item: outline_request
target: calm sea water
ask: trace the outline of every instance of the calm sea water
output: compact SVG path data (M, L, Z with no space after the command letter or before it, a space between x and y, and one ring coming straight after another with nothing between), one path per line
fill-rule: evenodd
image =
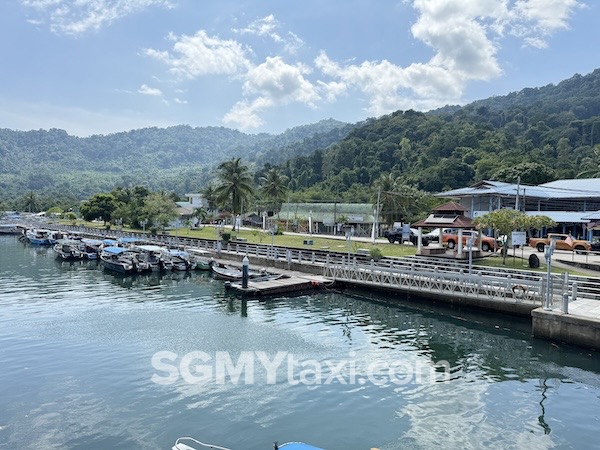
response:
M102 271L95 263L66 264L55 261L52 250L24 245L12 237L0 237L0 449L169 449L177 437L186 435L234 449L269 449L273 441L301 440L329 449L528 448L599 448L600 410L600 355L576 348L559 347L531 338L528 321L432 306L382 297L367 298L356 293L334 291L244 303L224 290L222 283L202 273L122 278ZM269 362L277 369L265 369Z

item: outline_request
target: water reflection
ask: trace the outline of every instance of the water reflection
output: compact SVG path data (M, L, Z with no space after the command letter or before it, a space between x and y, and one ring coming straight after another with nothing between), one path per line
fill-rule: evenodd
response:
M496 314L486 314L385 295L374 295L356 291L327 291L257 300L239 297L225 290L223 284L205 272L154 274L123 277L89 263L68 265L55 263L52 253L19 245L6 245L0 243L0 330L0 355L4 364L0 376L0 448L19 448L19 443L29 442L42 448L109 448L127 444L130 448L170 448L175 437L190 433L233 448L262 448L269 438L302 439L329 448L430 448L442 445L449 448L588 448L600 422L600 361L599 354L531 339L529 321ZM278 373L278 383L269 384L257 374L255 382L188 384L181 380L165 387L152 382L151 355L165 349L181 356L191 351L228 352L234 360L244 351L264 351L271 357L282 350L303 361L314 360L323 366L322 379L335 374L335 363L351 359L356 365L356 380L366 380L368 366L375 361L429 369L442 360L450 364L449 381L409 378L404 384L384 379L380 384L339 381L309 385L287 383L286 367Z

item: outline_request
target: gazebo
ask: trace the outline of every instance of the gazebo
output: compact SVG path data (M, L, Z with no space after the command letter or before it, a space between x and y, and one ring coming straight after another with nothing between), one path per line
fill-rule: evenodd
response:
M468 210L465 207L455 202L448 202L432 210L432 213L425 219L415 223L413 226L418 228L418 233L419 237L418 242L417 255L446 255L446 250L443 244L443 229L451 228L458 229L458 241L457 250L454 255L458 260L467 257L463 252L463 238L462 229L474 229L472 219L463 214ZM439 245L423 247L421 243L422 227L431 228L439 228ZM479 249L476 254L479 255Z

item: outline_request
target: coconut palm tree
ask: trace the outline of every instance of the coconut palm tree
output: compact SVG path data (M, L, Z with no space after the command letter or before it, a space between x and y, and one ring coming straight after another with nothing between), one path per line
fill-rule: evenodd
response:
M33 191L29 191L24 197L23 201L24 207L28 212L37 212L41 210L41 205L38 195Z
M582 167L587 167L587 169L582 171L578 173L577 178L600 178L600 145L596 145L594 149L594 157L584 157L581 163Z
M278 210L280 208L283 201L286 197L289 189L288 184L288 177L284 175L276 168L270 168L260 179L260 191L272 211Z
M374 182L375 195L380 194L379 204L380 210L380 216L389 227L396 221L400 221L404 222L412 219L416 211L420 210L420 205L424 198L424 193L415 187L404 184L400 177L395 177L391 173L384 174Z
M215 192L218 200L222 205L230 205L233 215L241 214L243 204L248 205L250 199L254 192L253 181L249 168L241 162L241 158L232 158L232 159L221 163L217 168L218 174L218 183L215 188Z

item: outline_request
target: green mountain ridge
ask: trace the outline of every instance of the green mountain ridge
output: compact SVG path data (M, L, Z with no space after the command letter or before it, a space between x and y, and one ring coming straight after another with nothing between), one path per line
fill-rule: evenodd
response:
M279 135L245 133L221 127L194 128L184 125L166 128L149 128L83 138L71 136L62 130L15 131L0 128L0 202L13 202L30 190L50 199L69 198L74 201L121 186L144 185L152 189L164 189L181 194L202 189L214 176L214 168L222 161L238 156L256 172L256 180L268 168L277 166L290 178L293 198L309 201L371 201L374 183L383 175L390 174L401 182L431 192L468 185L482 179L493 179L536 184L558 178L572 178L583 172L593 176L600 175L596 146L600 141L600 68L587 75L576 75L555 85L532 88L476 101L464 106L449 105L429 112L399 111L352 125L331 119L290 129Z

